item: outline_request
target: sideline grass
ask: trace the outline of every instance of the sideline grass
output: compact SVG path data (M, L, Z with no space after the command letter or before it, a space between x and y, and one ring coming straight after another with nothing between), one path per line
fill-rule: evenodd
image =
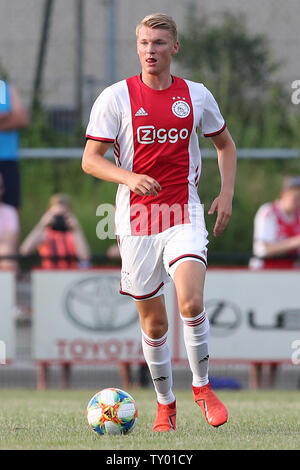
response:
M85 414L86 405L96 390L49 390L41 392L33 390L0 390L0 449L30 450L47 449L148 450L194 450L198 449L243 450L300 449L300 403L298 391L220 391L217 393L229 409L229 422L220 428L212 428L205 421L200 410L193 402L191 392L180 390L176 391L177 405L177 432L159 434L151 432L155 411L155 398L152 390L128 390L135 398L139 412L139 422L133 433L127 436L99 436L88 427Z

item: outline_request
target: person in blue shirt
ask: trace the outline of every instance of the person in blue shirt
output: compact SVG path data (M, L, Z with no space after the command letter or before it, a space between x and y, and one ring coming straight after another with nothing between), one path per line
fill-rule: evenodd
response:
M6 81L0 79L0 171L2 175L5 189L2 199L4 203L11 205L19 209L20 207L20 182L18 158L19 156L19 129L27 126L29 122L29 117L23 105L20 97L15 87Z

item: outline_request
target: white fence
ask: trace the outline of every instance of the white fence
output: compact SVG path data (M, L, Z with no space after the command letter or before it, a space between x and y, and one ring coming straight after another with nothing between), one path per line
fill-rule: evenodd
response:
M39 159L43 158L56 159L82 159L83 149L84 148L23 148L20 151L20 159ZM237 157L241 159L290 159L299 158L300 154L300 150L296 149L269 149L252 148L248 149L237 149ZM216 150L212 149L201 149L201 154L203 158L216 158ZM109 149L107 156L112 159L113 157L113 150Z

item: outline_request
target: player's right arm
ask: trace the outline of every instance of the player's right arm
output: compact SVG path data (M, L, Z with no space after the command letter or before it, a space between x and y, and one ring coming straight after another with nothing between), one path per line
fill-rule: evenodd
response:
M258 241L255 245L254 252L257 256L268 257L278 256L286 254L289 252L300 248L300 234L295 236L281 240L272 242L268 242Z
M36 251L40 245L44 242L46 238L46 234L45 229L53 219L53 215L51 213L49 209L41 218L40 220L32 230L27 236L22 243L19 249L20 254L23 256L28 256Z
M123 168L117 166L106 158L105 155L112 143L104 142L88 139L84 151L82 161L82 168L84 172L102 180L119 184L124 184L128 186L130 190L141 196L146 195L157 195L161 188L158 182L153 178L144 174L138 174Z
M254 223L254 235L253 252L256 257L271 257L283 255L300 248L300 235L296 235L291 237L279 240L278 237L277 219L273 212L269 203L267 203L260 207L255 216Z

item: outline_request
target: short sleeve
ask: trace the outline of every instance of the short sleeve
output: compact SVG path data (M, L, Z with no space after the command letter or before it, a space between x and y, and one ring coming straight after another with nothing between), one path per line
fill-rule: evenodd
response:
M254 219L254 226L253 247L253 251L256 256L264 256L264 243L270 243L275 242L277 239L278 228L277 219L270 203L266 203L258 209Z
M278 229L277 218L272 209L272 205L270 203L266 203L261 206L257 212L254 219L254 240L257 240L269 243L276 241Z
M214 97L210 91L205 88L206 92L204 103L203 112L201 122L201 133L203 137L212 137L221 133L225 129L226 125L225 121L221 113L217 103Z
M86 132L86 138L89 139L105 142L109 142L113 143L117 137L120 125L120 119L114 96L110 89L106 88L97 98L92 108L89 121Z

